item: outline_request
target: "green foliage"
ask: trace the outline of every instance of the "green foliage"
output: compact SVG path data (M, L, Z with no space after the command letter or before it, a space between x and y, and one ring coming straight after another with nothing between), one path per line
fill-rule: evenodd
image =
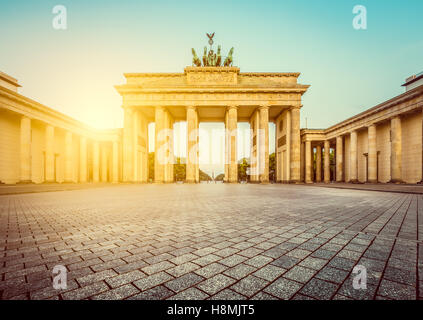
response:
M224 179L224 175L225 177L224 173L219 174L218 176L216 176L215 180L218 181L223 181Z
M212 178L206 173L201 170L199 170L199 173L200 181L212 181Z
M275 153L273 153L269 155L269 180L272 181L276 181L276 160Z
M246 158L242 158L238 163L238 181L248 181L247 171L250 166L249 161L250 160Z
M176 157L174 167L174 180L177 181L185 181L186 179L186 168L185 159L178 157Z
M148 174L149 181L154 181L154 158L155 160L154 152L150 152L148 156L148 160L149 176Z

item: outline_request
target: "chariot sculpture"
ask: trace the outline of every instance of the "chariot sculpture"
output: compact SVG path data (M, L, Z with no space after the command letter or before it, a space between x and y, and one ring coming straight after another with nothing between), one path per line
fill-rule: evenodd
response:
M234 48L232 47L222 63L221 47L222 46L218 45L217 53L216 54L212 48L213 42L214 44L213 38L215 33L210 34L206 34L209 39L210 50L207 50L207 46L204 47L204 51L203 55L202 60L198 57L194 48L192 48L192 54L193 56L192 65L198 67L220 67L222 66L227 67L232 66L233 60L233 56Z

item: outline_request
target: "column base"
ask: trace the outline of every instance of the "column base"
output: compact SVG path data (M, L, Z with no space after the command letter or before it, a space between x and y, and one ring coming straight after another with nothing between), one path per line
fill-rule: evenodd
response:
M58 183L54 180L46 180L42 183L45 184L53 184Z
M366 183L376 184L379 182L377 180L371 179L370 181L370 178Z
M399 179L392 179L387 183L399 184L403 184L405 182ZM423 184L423 180L419 182L416 183L419 184Z
M288 183L291 184L302 184L305 183L300 180L289 180Z
M18 184L33 184L32 180L21 180L16 183Z
M196 184L196 181L194 180L185 180L185 183L190 184Z
M353 179L349 181L349 183L356 184L360 183L359 182L358 179Z
M328 184L332 183L331 182L330 180L324 180L323 183Z
M70 184L74 184L77 182L69 180L66 180L62 183Z

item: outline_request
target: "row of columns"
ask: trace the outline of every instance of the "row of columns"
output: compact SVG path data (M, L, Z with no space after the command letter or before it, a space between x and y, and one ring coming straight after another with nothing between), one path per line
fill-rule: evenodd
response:
M341 182L345 181L344 163L344 157L349 156L349 182L355 183L358 182L358 133L356 129L349 133L350 141L350 148L348 156L344 151L344 135L336 136L335 159L336 167L335 182ZM391 128L391 182L397 183L402 181L402 141L401 118L397 116L390 120ZM367 173L367 183L378 183L378 163L377 159L378 155L377 146L377 128L376 124L372 124L367 127L368 132ZM305 141L306 152L305 159L305 183L312 183L312 164L313 162L311 141ZM330 140L324 141L324 183L330 183ZM316 147L316 182L322 182L321 170L322 166L321 156L322 151L320 142Z
M84 183L88 181L88 154L87 137L81 136L79 143L80 147L79 154L79 159L75 159L73 149L74 134L66 130L64 144L64 182L70 183L77 182ZM20 129L20 183L32 183L32 131L31 118L24 116L21 118ZM57 182L56 176L55 130L54 126L47 124L45 128L45 170L44 183L50 183ZM101 146L101 168L100 165L100 143L97 141L93 141L93 155L92 159L93 177L93 182L108 182L108 156L106 146ZM117 184L119 175L118 156L118 142L116 139L113 143L112 175L111 181ZM75 161L79 161L79 172L75 178L73 170Z
M166 107L158 106L154 108L155 124L155 149L154 182L159 183L166 183L174 181L173 172L173 126L174 120ZM263 183L269 182L269 106L259 106L253 114L250 120L250 124L254 123L253 133L256 137L256 152L251 154L251 180ZM130 108L125 108L124 131L124 182L134 182L138 169L135 149L137 145L136 141L139 130L138 125L140 123L139 118L144 116L139 112ZM234 183L238 182L237 139L238 106L230 104L225 111L225 182ZM186 178L187 183L199 183L199 120L198 107L191 105L186 107L187 139ZM290 174L292 182L300 182L300 108L293 108L290 112ZM146 141L148 141L148 135L144 134Z

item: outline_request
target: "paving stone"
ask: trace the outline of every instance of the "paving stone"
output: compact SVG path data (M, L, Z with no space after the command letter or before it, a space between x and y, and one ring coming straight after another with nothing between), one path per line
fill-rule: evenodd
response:
M328 262L328 261L323 259L311 257L307 257L307 258L300 262L299 265L305 267L310 268L308 269L318 270L322 269Z
M190 288L188 289L168 298L168 300L203 300L208 298L209 296L205 293L195 288Z
M164 285L168 288L175 292L179 292L184 290L195 285L196 284L204 280L205 278L196 274L191 272L180 277L165 283Z
M300 291L300 293L320 300L327 300L331 298L335 293L338 287L336 284L331 283L314 278L313 277Z
M200 269L196 270L195 273L205 278L210 278L219 273L221 273L229 268L219 263L213 263L209 265Z
M349 273L346 271L334 268L327 266L317 273L316 278L340 284L344 283L343 282L347 277Z
M285 278L296 281L301 283L305 283L312 278L316 271L311 269L306 268L301 266L295 266L289 270L284 274L284 278Z
M160 272L161 271L174 267L175 265L167 261L163 261L158 263L144 267L141 270L145 273L149 275Z
M303 285L299 283L294 281L283 278L279 278L271 284L266 288L264 290L265 293L268 293L274 296L280 298L278 299L288 300L294 296L296 292L298 292L302 286Z
M135 270L124 274L120 274L120 275L114 277L108 278L105 280L112 288L116 288L123 285L128 284L135 281L146 277L146 274L138 270Z
M163 283L167 281L169 281L173 279L173 277L165 272L161 272L154 274L133 282L134 285L142 291L146 290Z
M128 300L163 300L168 298L175 294L175 293L164 286L160 285L145 291L141 293L128 298Z
M263 289L269 282L260 278L251 275L241 280L229 288L239 293L248 297L252 296Z
M210 296L210 300L246 300L246 297L234 291L229 289L226 289L222 291L211 297Z
M73 290L69 292L62 294L63 299L68 300L79 300L87 298L95 295L109 290L109 288L105 283L101 281L102 282L97 282L87 286Z
M76 279L77 281L81 286L85 286L90 284L96 282L110 278L116 276L117 274L115 271L111 270L106 270L104 271L103 271L92 274L87 275Z
M218 274L213 277L206 280L198 284L197 287L198 288L210 295L213 295L236 282L236 280L234 279L221 274Z
M286 272L286 269L271 265L264 266L266 267L261 268L252 275L254 275L270 282L276 279Z
M382 279L378 292L379 295L387 297L391 299L400 300L416 300L416 288L412 286L402 284L385 279Z
M140 291L132 285L128 284L105 292L98 295L93 296L91 299L96 300L119 300L124 299L130 296L134 295Z
M247 276L249 274L253 272L258 269L251 266L249 266L244 264L240 264L236 266L225 271L224 270L224 274L229 276L233 278L238 280L243 278Z
M287 269L289 269L293 267L296 264L301 261L301 260L297 258L291 257L285 255L275 260L270 264Z
M170 274L175 277L179 277L183 275L196 270L200 268L198 265L190 262L186 262L188 263L181 264L174 267L166 270L166 272Z

